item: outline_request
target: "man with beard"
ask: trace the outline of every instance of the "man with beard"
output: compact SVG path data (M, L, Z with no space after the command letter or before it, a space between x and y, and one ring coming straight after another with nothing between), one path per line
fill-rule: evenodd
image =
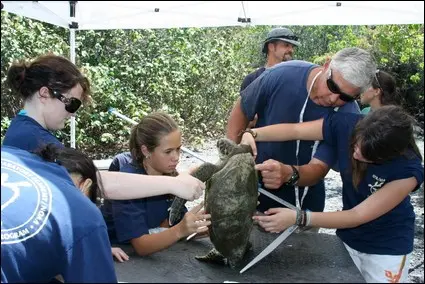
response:
M240 89L241 93L246 87L263 73L266 69L271 67L279 63L292 60L295 48L301 45L298 39L290 29L282 27L271 29L264 42L263 46L262 51L266 56L266 62L265 66L259 68L254 71L246 76L243 81ZM256 115L255 118L249 123L249 127L254 127L257 119Z

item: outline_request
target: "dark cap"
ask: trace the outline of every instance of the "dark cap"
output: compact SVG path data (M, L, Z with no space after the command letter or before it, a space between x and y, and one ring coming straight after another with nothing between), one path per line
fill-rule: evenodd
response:
M295 46L300 46L301 44L298 40L298 38L290 29L281 27L282 28L275 28L270 31L267 36L267 37L264 42L263 49L262 48L263 53L267 53L267 44L270 42L279 40L290 43L291 44Z

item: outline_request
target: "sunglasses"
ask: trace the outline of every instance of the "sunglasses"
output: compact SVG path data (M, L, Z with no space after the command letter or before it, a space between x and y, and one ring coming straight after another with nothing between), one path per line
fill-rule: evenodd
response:
M380 70L377 70L375 73L375 77L377 84L378 87L381 91L384 96L384 91L382 87L381 88L380 79Z
M335 94L338 94L340 99L345 102L350 102L354 101L360 97L361 93L357 94L354 96L352 96L341 91L338 85L333 81L332 76L332 69L329 69L329 76L327 80L327 86L330 91Z
M51 90L53 96L65 104L65 110L70 113L75 113L80 107L82 103L81 100L78 99L73 97L69 98L67 98L58 92L54 90Z

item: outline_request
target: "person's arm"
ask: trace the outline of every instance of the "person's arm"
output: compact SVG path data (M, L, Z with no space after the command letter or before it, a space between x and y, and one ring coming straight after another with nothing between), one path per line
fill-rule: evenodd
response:
M146 234L140 237L132 239L131 243L138 255L145 256L160 251L169 247L181 239L195 232L202 233L208 230L207 226L212 223L206 219L210 219L210 215L203 212L199 212L203 205L202 203L193 208L185 214L184 218L177 225L170 228L159 233L151 234Z
M72 248L67 253L67 260L68 264L64 273L62 273L65 283L117 283L117 279L115 271L111 249L106 228L104 225L96 228L89 232L81 240L76 240Z
M352 228L369 222L376 219L390 211L403 201L408 195L417 185L417 181L415 177L392 181L384 186L352 209L338 212L319 213L313 213L311 219L311 226L329 228Z
M384 186L352 209L334 212L311 212L311 217L309 226L327 228L332 228L339 229L356 227L369 222L378 218L390 211L403 201L417 186L419 181L414 177L401 179L390 182ZM291 209L283 208L274 208L265 212L269 216L254 216L253 218L259 221L261 226L268 231L277 232L284 230L296 222L296 211Z
M246 129L247 126L249 122L248 118L245 115L242 110L241 103L241 99L240 96L234 105L229 117L227 124L226 137L231 140L237 143L239 143L240 139L239 134L240 134L242 130Z
M277 141L300 140L323 140L323 119L313 121L300 123L286 123L276 124L264 127L251 129L257 134L255 140L256 141ZM244 135L248 135L250 133L244 133Z
M281 187L284 183L288 181L293 173L293 169L290 165L286 165L277 161L273 160L267 160L261 164L257 164L254 169L261 171L262 179L265 187L269 189L277 189ZM325 177L329 170L329 166L325 163L320 160L313 158L308 164L300 166L293 166L298 170L299 174L299 179L296 185L303 186L309 186L317 184L319 181Z
M194 200L199 198L205 188L205 184L188 174L181 174L177 177L163 176L155 176L143 175L119 172L101 171L97 173L101 178L106 199L119 200L125 200L142 198L166 194L172 194L187 200Z

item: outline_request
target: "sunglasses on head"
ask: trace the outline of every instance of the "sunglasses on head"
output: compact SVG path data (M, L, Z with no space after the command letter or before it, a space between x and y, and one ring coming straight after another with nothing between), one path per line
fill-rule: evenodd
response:
M350 102L354 101L359 98L361 94L357 94L353 96L352 96L341 91L338 85L333 81L332 76L332 69L329 68L329 76L327 80L327 86L330 91L335 94L338 94L340 99L345 102Z
M65 104L65 110L70 113L75 113L80 107L82 103L79 99L72 97L68 98L64 96L58 92L54 90L51 90L53 96Z

